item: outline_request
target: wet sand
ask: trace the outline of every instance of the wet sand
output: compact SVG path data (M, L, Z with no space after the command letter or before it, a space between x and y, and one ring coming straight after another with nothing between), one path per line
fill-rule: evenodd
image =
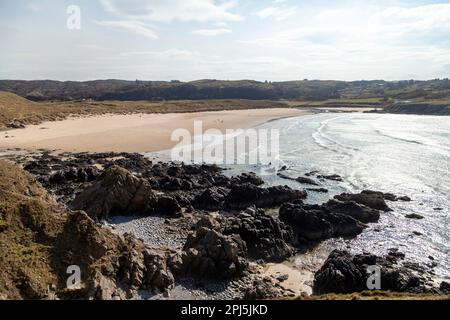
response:
M170 141L173 130L181 128L186 129L192 133L194 128L194 120L202 121L203 130L212 129L218 129L223 132L228 129L248 128L274 119L308 114L308 111L289 108L278 108L274 109L260 109L204 112L186 113L152 114L108 115L72 118L61 121L44 122L38 125L31 125L24 128L0 132L0 149L17 148L31 150L44 149L71 152L151 152L169 149L177 144L177 141Z

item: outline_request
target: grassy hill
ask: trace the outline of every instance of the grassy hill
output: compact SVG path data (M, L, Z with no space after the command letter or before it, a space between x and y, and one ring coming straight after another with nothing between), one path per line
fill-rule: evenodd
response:
M421 99L450 99L450 80L446 79L441 80L419 81L410 80L389 82L384 80L346 82L342 81L328 81L310 80L275 82L247 80L229 81L209 79L188 82L174 81L149 81L99 80L82 82L70 81L66 82L46 80L40 81L0 80L0 91L12 92L34 101L49 100L72 100L91 99L99 101L112 100L130 101L147 100L157 101L172 100L236 99L259 100L276 100L321 101L335 99L389 99L398 100Z

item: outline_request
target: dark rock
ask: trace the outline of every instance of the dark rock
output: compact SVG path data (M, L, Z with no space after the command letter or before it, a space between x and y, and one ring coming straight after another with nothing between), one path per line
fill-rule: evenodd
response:
M324 188L307 188L306 190L314 192L324 193L328 193L329 191L328 189Z
M384 193L380 192L368 190L365 190L358 194L351 194L345 193L335 196L334 198L341 201L354 201L357 203L362 204L370 208L385 211L393 211L387 205L384 198Z
M394 262L388 260L371 254L352 255L345 251L335 250L329 256L325 263L315 274L313 289L315 294L338 293L350 293L368 290L367 281L370 274L368 272L368 266L377 266L380 268L381 284L380 290L399 292L427 292L433 290L427 286L425 278L414 270L404 267L399 266Z
M316 186L319 185L318 183L311 179L306 177L297 177L295 180L298 182L303 184L316 185Z
M283 274L285 275L281 275L277 277L277 280L281 282L283 282L289 279L289 275L287 274Z
M254 185L259 186L264 184L264 180L260 177L255 174L256 173L250 172L248 173L243 173L240 175L232 178L231 181L234 184L240 184L249 183Z
M202 278L213 278L226 279L238 276L246 269L248 265L245 259L247 254L245 243L238 235L234 235L226 236L216 231L202 227L198 229L192 234L188 238L183 248L181 273Z
M366 227L362 223L350 216L339 213L331 213L326 207L318 205L312 205L297 203L286 203L280 207L279 212L280 220L292 226L300 240L313 241L322 240L335 237L352 237L358 235Z
M156 201L155 203L152 211L155 213L173 216L178 216L180 215L182 210L177 200L170 196L164 195L159 195L161 196L157 196Z
M316 185L316 186L319 185L317 182L312 179L305 177L301 177L293 178L288 176L280 172L276 174L281 178L288 180L296 181L303 184Z
M341 182L343 181L342 177L336 174L332 174L334 175L319 175L316 177L328 180L336 181Z
M266 188L262 188L248 183L247 184L233 185L229 193L225 198L225 207L232 209L244 209L254 205L261 208L276 207L286 202L298 199L303 199L307 196L305 191L295 190L292 189L287 186L274 186Z
M443 281L442 281L439 288L442 292L446 293L450 293L450 283Z
M268 262L280 262L285 260L295 253L294 246L294 235L292 229L276 218L268 215L262 209L250 208L239 214L224 218L222 224L222 234L229 235L237 234L245 241L247 248L249 257L256 259L261 259Z
M331 199L327 203L323 204L323 207L330 211L334 213L338 213L350 216L361 222L365 223L374 222L378 222L380 215L379 211L358 203L354 201L348 201L344 202Z
M413 214L408 214L404 216L409 219L414 219L419 220L424 219L424 217L418 214L412 213Z
M210 210L221 210L224 206L225 196L227 191L221 188L207 188L200 194L195 198L193 203L194 207L201 209Z

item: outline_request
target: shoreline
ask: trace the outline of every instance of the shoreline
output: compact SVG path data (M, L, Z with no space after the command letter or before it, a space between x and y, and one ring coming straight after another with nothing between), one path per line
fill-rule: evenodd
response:
M353 235L336 233L315 238L317 233L295 228L296 222L288 219L280 204L288 203L286 208L307 210L309 217L315 214L308 206L296 201L308 195L285 186L277 190L288 198L276 203L264 200L280 198L255 175L244 174L227 177L215 166L180 165L168 163L153 163L139 154L124 154L116 158L114 154L71 154L57 156L17 157L12 162L29 172L58 204L68 208L86 211L85 217L91 223L99 222L94 229L111 237L122 237L136 242L136 246L144 246L153 255L167 255L166 265L153 266L160 269L165 268L176 277L168 276L162 288L144 288L139 285L129 288L126 296L120 295L123 299L263 299L316 298L318 294L335 292L328 284L339 280L332 277L328 271L322 272L322 268L329 269L337 255L345 261L342 271L349 278L353 273L347 273L346 265L364 258L375 259L387 268L385 272L401 272L402 277L419 279L418 292L430 292L431 288L446 288L446 282L429 281L432 271L428 266L417 268L403 260L405 252L391 248L386 255L379 255L371 252L359 254L339 248L329 249L328 242L343 237L356 237L363 229L354 230ZM216 207L203 206L209 202L195 201L219 186L228 194L236 188L245 188L238 198L225 196L223 204L218 203ZM239 245L244 240L245 249L233 253L229 261L222 257L213 255L208 246L216 247L222 243ZM238 263L238 268L215 269L216 263L212 264L212 269L201 269L203 256L190 260L188 253L204 252L212 255L205 258L222 263ZM249 195L251 190L267 191L265 199L253 200ZM333 216L349 228L353 224L343 217L352 214L343 212ZM136 197L134 184L147 185L148 189L138 189L148 195ZM381 193L380 204L391 204L393 195ZM123 181L113 184L115 189L111 189L102 181ZM349 197L372 197L373 193L361 193ZM155 206L148 207L143 199L156 200ZM368 221L359 216L358 221L380 224L379 219ZM273 208L278 208L280 214L276 217L268 213ZM73 219L69 219L70 227L63 230L76 230ZM345 290L358 293L359 285ZM132 201L118 212L118 205ZM69 236L70 242L78 239L77 234ZM164 199L164 205L159 207L158 198ZM316 208L326 209L327 203L323 203ZM157 207L157 213L144 210ZM74 211L68 216L79 215L79 211ZM10 168L12 163L0 162ZM108 196L114 190L115 194L112 198ZM358 264L354 268L365 268ZM384 292L392 289L383 287ZM350 200L342 199L343 204Z
M0 149L13 149L18 148L31 151L36 151L42 149L65 152L134 152L143 153L163 151L171 148L178 143L170 139L173 131L177 129L186 129L193 133L194 121L203 121L203 130L218 129L223 132L227 129L247 128L257 126L267 122L285 118L313 114L308 110L301 110L293 108L267 108L259 109L212 111L189 113L172 113L162 114L94 115L86 117L73 117L65 120L45 122L37 125L30 125L24 128L3 131L0 136Z

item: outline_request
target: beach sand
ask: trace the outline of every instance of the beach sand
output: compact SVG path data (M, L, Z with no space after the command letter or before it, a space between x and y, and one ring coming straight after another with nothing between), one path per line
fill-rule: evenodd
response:
M193 132L194 121L198 120L202 121L203 130L212 129L218 129L223 132L228 129L248 128L278 118L305 115L308 111L290 108L235 110L187 113L150 114L108 115L72 118L60 121L45 122L38 125L30 125L25 128L0 132L0 149L20 148L30 150L44 149L71 152L149 152L165 150L174 146L179 142L170 140L172 133L175 129L182 128Z

